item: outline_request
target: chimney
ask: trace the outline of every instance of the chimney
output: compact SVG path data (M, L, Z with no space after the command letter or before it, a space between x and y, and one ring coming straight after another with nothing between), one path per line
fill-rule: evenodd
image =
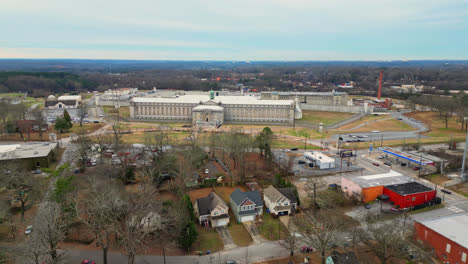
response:
M382 85L382 81L383 71L380 71L379 85L378 92L378 99L381 99L381 93Z

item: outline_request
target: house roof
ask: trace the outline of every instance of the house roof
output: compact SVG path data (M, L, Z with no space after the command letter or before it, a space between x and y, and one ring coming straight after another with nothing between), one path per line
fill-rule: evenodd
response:
M461 246L468 249L468 236L465 234L468 234L468 214L460 214L458 215L452 215L438 218L422 220L418 222L445 237L455 242Z
M279 188L278 191L280 192L290 200L290 203L296 203L298 202L295 194L293 189L291 188Z
M54 106L58 104L59 103L61 103L65 105L72 106L76 105L77 101L75 100L46 100L45 103L45 107Z
M230 197L237 205L241 205L242 203L248 199L255 203L255 207L259 207L264 205L263 204L259 191L251 191L243 192L238 189L235 190L235 191L231 193Z
M386 188L401 195L405 195L431 191L434 190L430 188L417 182L408 182L408 183L389 185L384 187Z
M277 189L271 185L269 187L264 190L264 196L268 197L271 201L276 202L280 199L286 195L283 194Z
M199 215L207 215L211 213L211 211L221 204L225 207L227 207L226 203L217 195L213 192L211 192L208 196L200 198L196 200Z

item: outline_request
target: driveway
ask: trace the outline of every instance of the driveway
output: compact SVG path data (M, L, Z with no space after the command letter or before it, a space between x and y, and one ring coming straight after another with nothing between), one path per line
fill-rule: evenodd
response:
M236 248L237 246L238 245L234 244L232 237L227 227L223 226L224 227L216 227L216 230L220 236L223 242L225 250L230 249Z
M247 230L251 236L254 243L255 244L259 244L265 241L261 236L259 231L254 221L247 221L242 223L244 224L244 225Z

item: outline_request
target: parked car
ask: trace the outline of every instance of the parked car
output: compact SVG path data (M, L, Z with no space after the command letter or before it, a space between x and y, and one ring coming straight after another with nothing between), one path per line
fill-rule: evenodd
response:
M370 209L371 207L371 205L370 204L366 204L364 205L365 209Z
M206 174L210 173L209 172L209 169L205 169L204 172Z
M414 167L413 170L417 170L416 171L421 169L419 168L421 167Z
M392 167L390 166L392 166L390 162L384 162L384 165Z
M376 163L371 163L375 166L380 166L380 164Z
M310 246L304 246L300 248L301 253L306 253L313 252L313 248Z
M372 133L379 133L381 131L377 130L373 130L373 131L370 132Z
M39 169L35 170L34 171L33 169L32 174L40 174L43 172Z
M297 151L299 149L297 148L292 148L289 150L293 151Z
M390 207L390 211L396 212L400 212L401 210L402 209L392 207L391 209Z
M227 259L226 264L237 264L238 262L234 260L228 260Z
M451 194L451 191L445 189L441 189L441 192L443 192L447 194Z
M360 137L364 138L368 138L368 136L367 135L363 135Z
M96 264L96 262L89 260L84 260L80 263L83 264Z
M384 159L384 156L378 156L378 159Z
M33 229L32 225L31 225L27 226L27 227L25 231L26 236L27 235L31 234Z
M98 116L101 118L104 116L101 114Z
M401 163L400 165L403 167L407 165L406 163Z
M100 123L100 122L96 120L92 123Z
M305 164L305 161L300 160L299 159L298 164Z

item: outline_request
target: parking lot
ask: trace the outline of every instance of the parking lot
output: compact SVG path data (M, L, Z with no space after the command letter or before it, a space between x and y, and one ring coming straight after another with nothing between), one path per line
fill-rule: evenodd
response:
M65 109L44 109L44 114L48 123L51 124L55 122L56 118L63 115ZM66 109L69 114L71 118L73 123L79 123L78 109L71 108L67 109ZM98 119L86 117L82 122L87 123L100 122Z

